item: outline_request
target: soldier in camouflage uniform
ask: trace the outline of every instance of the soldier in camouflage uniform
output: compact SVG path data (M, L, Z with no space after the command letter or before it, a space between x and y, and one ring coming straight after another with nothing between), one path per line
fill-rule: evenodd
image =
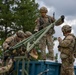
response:
M22 30L20 30L18 32L17 31L15 35L13 35L7 38L7 39L4 41L4 43L3 43L3 48L4 50L8 50L8 49L11 50L12 46L16 45L18 42L22 41L23 39L25 39L29 37L33 34L30 31L26 31L25 33ZM25 47L21 47L18 50L14 50L11 52L10 53L5 53L5 58L4 59L6 62L9 56L12 56L13 55L13 56L20 56L20 55L25 55L26 52L26 57L27 57L28 52L27 52ZM6 66L0 68L0 71L1 71L0 73L7 72L7 70L9 71L7 74L8 75L13 68L12 68L12 65L13 65L13 60L10 65L8 64ZM33 57L36 58L36 55L34 55L34 53L32 52L29 53L29 55ZM3 71L2 68L5 70ZM31 51L33 51L32 49ZM9 69L9 68L11 68ZM10 69L11 69L11 70Z
M54 56L53 47L54 46L52 36L55 32L54 27L52 27L43 37L40 41L41 55L42 59L46 59L46 44L49 52L49 57L48 55L49 59L54 60ZM41 7L40 10L41 17L37 18L35 22L36 22L36 26L34 31L36 32L39 31L49 25L55 21L54 17L48 16L47 13L48 11L46 7ZM58 26L64 22L64 16L62 16L60 20L56 23L56 26Z
M8 50L8 49L11 50L13 46L15 46L19 42L26 38L26 34L22 30L20 30L16 32L17 33L7 38L6 40L3 42L3 48L5 52L5 50ZM20 55L23 55L25 53L23 52L23 47L21 47L18 50L14 50L4 54L4 60L3 63L5 63L4 67L1 68L2 71L2 68L4 68L4 71L1 72L5 72L8 71L8 72L6 73L8 75L9 73L11 73L12 70L13 70L14 66L13 66L14 64L13 63L14 63L14 59L11 64L7 64L9 60L9 57L13 57L13 56L20 56ZM9 66L9 67L8 67ZM7 68L8 67L8 68Z
M16 31L16 34L9 37L4 41L3 46L4 51L5 50L9 49L13 46L17 44L19 42L26 38L26 34L21 30L20 29L17 33ZM14 55L18 56L16 55L21 55L22 53L22 49L20 47L20 49L16 51L17 50L12 50L14 51L10 53ZM17 53L17 51L18 51L18 52Z
M74 72L74 64L73 66L74 62L74 52L73 48L74 50L75 41L75 37L72 33L71 35L71 29L72 31L71 26L67 25L64 25L62 28L63 35L66 37L62 40L60 37L58 37L59 45L58 47L60 52L61 52L60 57L62 62L61 69L61 74L59 75L75 75Z

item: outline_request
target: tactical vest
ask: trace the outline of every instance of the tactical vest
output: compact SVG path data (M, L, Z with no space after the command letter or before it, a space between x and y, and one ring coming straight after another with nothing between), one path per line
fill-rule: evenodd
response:
M43 18L41 16L39 19L40 27L39 25L39 30L40 30L46 27L52 23L51 18L50 16L46 16L48 17L48 22L46 24ZM54 26L46 33L50 34L54 34L55 33Z

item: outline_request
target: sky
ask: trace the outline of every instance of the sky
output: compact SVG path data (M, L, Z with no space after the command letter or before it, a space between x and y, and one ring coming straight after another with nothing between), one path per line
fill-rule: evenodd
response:
M55 32L54 36L57 37L59 37L64 38L62 32L61 31L61 27L66 24L72 26L72 30L73 28L72 33L74 33L76 36L76 25L75 27L76 23L76 9L75 11L76 7L75 9L76 5L76 0L34 0L39 4L39 8L43 6L47 7L48 11L47 15L53 16L54 11L55 13L55 17L56 19L60 18L61 15L64 15L65 17L64 23L60 26L55 26L54 29L55 27ZM54 56L57 52L58 54L58 59L60 63L61 61L59 56L60 52L59 53L57 48L58 44L58 41L55 41L54 44L55 44L54 49ZM76 64L76 61L75 62Z

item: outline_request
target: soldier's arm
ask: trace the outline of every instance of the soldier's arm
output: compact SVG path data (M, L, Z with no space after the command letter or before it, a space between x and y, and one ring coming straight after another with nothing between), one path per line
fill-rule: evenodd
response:
M10 37L6 39L3 44L3 49L5 50L9 48L9 44L11 43L12 39L12 37Z
M35 21L36 25L34 31L39 31L39 25L40 27L39 19L38 17Z
M64 47L69 47L73 40L73 37L71 36L67 36L66 39L59 42L59 46Z
M13 60L11 58L6 66L4 66L0 67L0 75L1 75L6 72L8 72L11 68L13 64Z
M49 17L51 17L51 21L52 23L55 22L55 18L51 16Z

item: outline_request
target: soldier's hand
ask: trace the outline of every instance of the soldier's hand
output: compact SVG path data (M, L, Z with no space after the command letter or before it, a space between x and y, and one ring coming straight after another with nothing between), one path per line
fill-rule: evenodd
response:
M58 40L59 42L62 41L61 37L58 37Z
M65 16L63 15L61 15L61 19L63 23L64 22Z

